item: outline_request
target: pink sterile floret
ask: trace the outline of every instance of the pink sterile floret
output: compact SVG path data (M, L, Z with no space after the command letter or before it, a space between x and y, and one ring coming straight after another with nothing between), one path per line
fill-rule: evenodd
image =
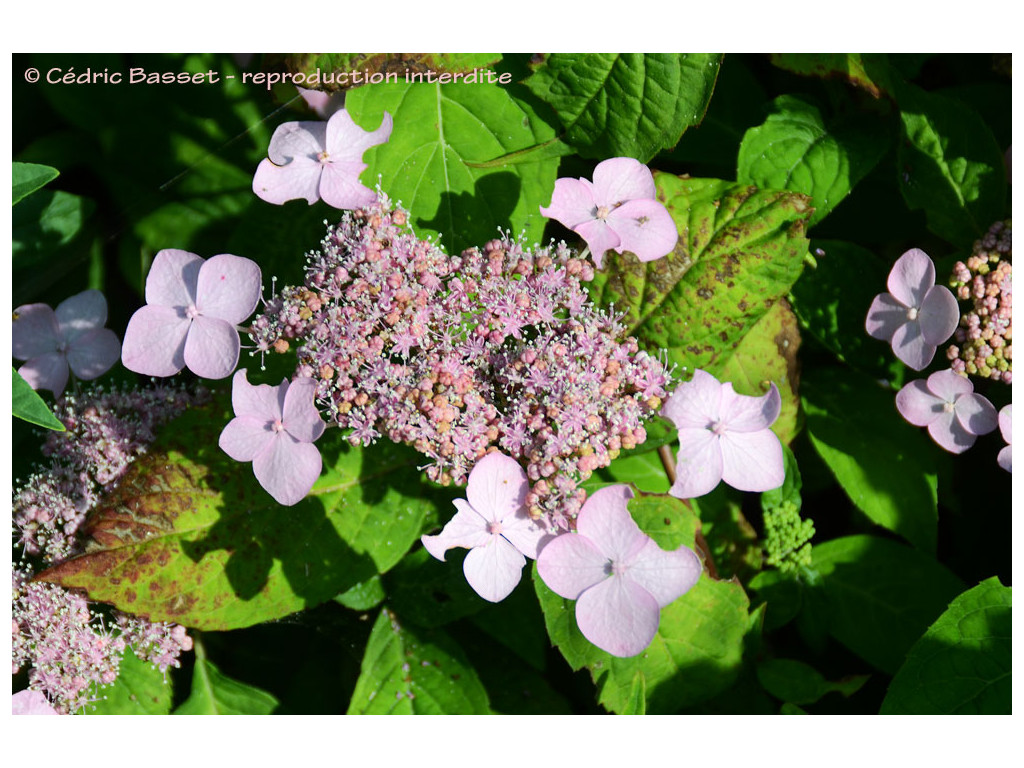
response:
M228 254L217 255L205 261L196 254L176 249L164 249L157 254L147 277L146 288L146 305L134 313L125 332L122 360L126 367L141 374L164 377L176 374L186 366L198 376L210 379L227 378L235 368L239 359L240 341L236 326L250 316L255 309L261 290L260 268L252 260Z
M296 86L298 93L307 105L311 109L320 117L326 120L342 107L344 103L344 91L339 91L332 94L322 91Z
M780 413L781 397L774 383L765 395L757 397L736 394L730 382L721 385L712 375L698 369L690 381L679 385L671 395L662 410L662 414L673 422L678 430L679 442L675 482L669 493L683 499L704 495L712 490L722 481L742 491L767 491L781 486L785 474L781 443L770 428Z
M17 359L27 361L18 371L35 390L48 389L59 397L65 388L70 370L81 380L93 380L111 368L120 355L121 347L114 332L103 327L107 319L107 303L102 293L96 290L88 290L68 298L59 304L55 310L43 303L23 305L15 309L12 333L12 354Z
M890 342L894 353L901 361L915 370L923 370L931 361L938 346L950 338L957 326L960 314L957 302L951 291L945 287L935 285L935 267L925 252L917 248L906 251L896 262L888 277L889 293L877 294L870 308L865 323L866 331L873 337Z
M696 554L684 545L673 551L664 551L636 526L626 507L633 494L628 486L616 485L600 489L588 499L577 518L577 532L562 534L545 545L537 559L537 572L548 587L564 598L576 600L576 620L582 634L594 645L616 656L629 657L642 652L655 636L660 620L660 611L694 586L700 577L702 566Z
M514 459L493 451L478 461L470 473L467 486L467 499L454 499L457 512L438 535L423 535L421 540L428 553L443 561L447 550L456 547L471 549L464 561L463 567L468 583L483 598L492 602L499 602L512 592L520 580L526 556L535 559L547 535L545 530L527 515L525 502L529 487L525 472Z
M984 397L973 392L973 384L970 380L947 369L932 374L925 380L915 380L904 386L896 396L896 405L902 417L915 426L926 426L933 440L944 449L953 453L962 453L973 445L978 436L994 431L998 423L997 413L993 405Z
M622 157L602 161L594 169L594 180L563 178L556 181L550 207L540 207L541 214L557 221L576 232L587 242L597 267L601 268L605 251L611 249L619 253L630 250L643 262L663 257L672 251L678 241L678 232L674 221L662 203L657 200L655 182L649 169L635 159Z
M1012 473L1012 403L1003 407L999 412L998 419L998 423L1002 438L1007 444L998 454L997 459L999 466L1007 471Z
M12 715L60 715L41 691L26 689L14 694L12 698Z
M322 461L319 451L312 445L323 433L325 426L314 404L316 385L312 379L298 378L289 383L286 379L278 386L248 384L246 370L239 370L233 378L232 401L236 417L222 430L218 444L233 460L246 462L252 460L254 473L261 486L282 505L292 506L306 496L320 474Z
M363 153L371 147L388 142L392 129L392 117L385 111L380 127L371 133L360 128L344 109L339 109L326 122L298 121L283 124L276 129L268 149L268 158L261 161L254 176L253 190L262 200L279 205L294 199L305 199L311 205L321 198L329 205L341 209L353 209L373 203L377 194L360 183L359 176L367 166L362 160Z

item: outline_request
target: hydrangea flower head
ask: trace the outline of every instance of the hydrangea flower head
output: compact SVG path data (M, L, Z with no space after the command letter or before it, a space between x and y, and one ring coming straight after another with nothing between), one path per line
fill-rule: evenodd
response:
M174 249L164 249L157 254L146 279L146 305L135 312L127 325L121 359L127 368L141 374L162 377L174 375L186 367L199 376L210 379L227 378L236 367L240 350L240 340L236 326L254 312L261 290L260 268L252 260L228 254L220 254L205 261L196 254Z
M896 405L902 417L915 426L926 426L933 440L944 449L953 453L962 453L973 445L978 436L994 431L998 423L997 413L993 405L984 397L973 392L973 384L970 380L947 369L931 374L927 380L915 380L904 386L896 396Z
M1012 403L1002 408L999 412L998 417L998 423L1001 435L1003 439L1007 444L998 454L997 459L999 466L1007 471L1012 473Z
M582 634L597 647L619 657L633 656L643 651L655 636L660 620L660 611L695 585L701 574L702 566L696 554L684 545L673 551L664 551L637 526L628 512L627 504L633 493L627 485L617 485L600 489L588 499L577 518L577 533L564 533L546 544L538 557L537 570L544 583L561 597L576 600L576 620Z
M656 189L653 176L648 168L633 158L621 157L603 161L596 166L593 180L564 178L556 181L551 206L539 208L543 215L556 220L576 232L587 242L597 267L601 268L604 252L610 249L620 253L631 250L643 263L663 257L672 251L678 240L678 232L674 221L663 204L656 199Z
M379 128L371 133L357 126L345 109L339 109L326 122L298 121L284 123L276 129L269 146L267 159L261 161L254 176L253 190L262 200L279 205L294 199L305 199L311 205L321 198L329 205L341 209L353 209L370 204L376 200L376 194L360 183L359 176L367 166L362 160L363 153L371 147L388 142L393 126L392 117L386 111Z
M915 370L923 370L933 359L937 346L945 342L953 333L959 321L959 307L951 291L945 287L935 285L935 270L933 262L924 251L915 248L907 251L896 262L888 277L889 292L877 295L868 312L865 328L872 337L890 342L894 353L901 361Z
M83 380L95 379L110 369L120 356L121 346L114 332L103 327L107 319L107 303L102 293L96 290L88 290L71 297L60 303L55 310L43 303L23 305L15 309L12 334L12 353L15 358L27 361L18 371L34 390L47 389L59 397L65 388L70 371Z
M438 535L425 535L420 538L428 552L443 562L446 550L457 547L470 549L463 566L468 583L483 598L492 602L499 602L512 592L519 582L527 556L535 560L546 534L545 530L527 515L525 502L529 487L525 472L514 459L494 451L481 458L470 473L467 488L467 498L453 501L458 511Z
M238 370L233 378L232 401L235 417L223 430L218 444L232 459L242 462L252 461L254 473L261 486L280 504L290 506L304 498L320 474L323 465L320 453L312 444L323 434L325 426L314 404L316 385L312 379L298 378L289 383L286 379L278 386L248 384L246 370Z
M698 369L690 381L679 385L670 396L661 413L673 422L678 430L679 442L675 482L669 493L685 500L711 492L721 480L742 491L765 491L780 487L784 479L784 464L781 443L770 428L781 411L781 397L775 385L761 398L736 394L730 382L721 385L712 375Z

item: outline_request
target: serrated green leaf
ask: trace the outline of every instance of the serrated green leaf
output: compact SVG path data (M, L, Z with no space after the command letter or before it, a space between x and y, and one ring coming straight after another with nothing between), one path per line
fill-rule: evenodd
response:
M477 675L457 645L441 630L421 630L399 624L397 617L386 608L380 612L367 643L360 674L347 714L486 714L490 712L487 694Z
M797 74L827 79L844 79L853 85L866 91L877 99L888 94L892 91L891 79L886 56L882 54L820 54L809 53L805 54L770 54L770 59L774 65Z
M54 416L45 402L12 366L12 388L13 416L41 427L61 432L65 431L65 425Z
M863 659L891 675L901 666L909 649L942 612L951 599L964 589L961 580L930 556L894 541L871 536L858 535L839 538L813 547L813 566L822 579L814 590L822 599L806 608L822 615L830 634Z
M686 129L701 122L707 109L722 60L722 54L626 53L622 54L585 53L556 53L547 57L544 63L525 81L525 85L538 97L552 106L565 128L565 138L582 156L600 158L628 156L645 163L661 150L675 146Z
M322 53L318 54L268 54L265 65L272 68L279 60L290 74L302 73L305 77L301 85L306 88L334 92L369 84L380 77L379 82L416 82L415 78L426 78L432 74L435 81L443 73L471 73L475 69L488 67L502 59L500 53ZM479 82L498 82L496 73L489 79L484 79Z
M605 270L597 273L590 287L591 297L602 306L614 305L629 333L647 350L667 349L669 362L679 365L684 372L700 368L717 375L745 336L788 290L799 275L808 243L803 233L810 210L806 196L788 192L762 192L751 186L711 179L687 179L660 173L655 175L659 196L676 222L681 235L675 251L664 258L641 264L633 254L605 254Z
M383 189L411 212L415 229L421 237L440 236L448 251L455 254L472 245L481 245L494 237L498 227L524 233L528 242L539 241L546 221L538 209L550 201L558 163L556 157L486 168L477 165L515 151L529 148L554 138L554 130L497 84L402 84L370 86L353 90L346 98L346 108L357 123L367 128L379 125L385 111L392 115L395 127L388 142L368 151L363 159L369 166L361 178L372 187L380 175Z
M755 184L763 189L784 189L808 195L815 209L808 222L808 227L817 224L850 193L852 189L877 163L889 145L884 123L873 115L859 116L827 125L818 108L806 99L784 94L773 101L771 113L763 124L747 131L740 146L738 160L737 181Z
M60 172L56 169L42 164L12 162L12 206L42 187L57 177Z
M191 693L188 699L174 711L174 715L262 715L271 714L280 704L275 697L260 689L227 677L208 659L197 654L193 672Z
M905 662L893 679L881 708L881 714L1011 714L1011 588L1003 586L995 576L956 597L947 609L912 647Z
M768 659L757 664L756 673L759 681L770 694L784 702L795 704L813 704L826 694L834 691L848 697L860 689L869 677L861 675L834 682L829 681L811 666L800 661L788 659Z
M110 686L99 686L96 696L98 700L85 706L84 715L165 715L170 713L172 704L172 688L165 674L150 663L139 660L130 649L127 648L121 661L117 679Z
M895 407L894 393L881 387L869 377L854 371L820 367L805 371L803 382L803 401L806 417L806 427L813 446L832 471L851 501L874 522L901 535L917 547L927 552L935 552L938 512L937 482L935 470L928 458L932 450L927 437L901 419Z
M419 536L427 514L435 512L431 494L417 470L415 452L386 443L369 449L348 446L337 430L331 430L316 444L324 457L325 470L307 497L292 507L281 507L257 483L248 464L233 463L217 446L217 435L230 416L223 396L207 407L193 409L167 427L149 452L130 467L115 492L101 502L82 530L92 541L84 553L40 574L41 579L85 589L90 597L157 620L167 620L202 629L233 629L271 620L317 604L394 566Z

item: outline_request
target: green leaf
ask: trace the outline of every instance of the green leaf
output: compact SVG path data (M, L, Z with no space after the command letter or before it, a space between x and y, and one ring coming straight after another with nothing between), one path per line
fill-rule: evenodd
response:
M604 485L612 483L626 483L634 485L640 491L650 493L666 493L670 486L664 467L657 451L649 451L644 453L617 457L608 467L599 469L584 486L589 493ZM673 441L677 440L677 434L673 433Z
M557 157L495 167L475 167L480 163L554 139L554 130L497 84L400 84L361 87L348 93L345 106L357 124L370 129L378 127L386 110L393 117L395 126L389 141L368 151L363 159L369 166L361 178L372 188L380 175L383 189L411 212L415 229L421 237L438 236L451 254L473 245L481 245L494 237L497 227L525 232L527 243L540 240L546 220L538 209L550 201L558 163Z
M829 80L838 78L846 80L851 84L866 91L876 99L890 94L892 90L891 79L886 56L882 54L811 54L770 54L770 60L774 65L797 74L816 77Z
M281 507L255 482L250 465L233 462L217 446L217 435L230 416L223 396L207 407L195 408L168 426L146 456L132 464L114 493L102 500L83 528L92 541L84 553L40 574L41 579L85 589L92 599L109 602L124 610L201 629L233 629L271 620L318 604L394 566L418 538L428 514L436 513L430 492L415 467L417 453L389 443L369 449L348 446L337 430L331 430L316 444L323 455L325 470L306 499L291 507Z
M641 670L637 670L634 675L627 701L621 713L624 715L642 715L646 714L646 687L644 675Z
M938 520L936 474L929 461L932 449L927 436L901 419L895 407L894 393L880 386L869 377L851 370L818 367L806 370L802 381L807 430L813 446L832 471L851 501L874 522L901 535L917 547L927 552L935 552Z
M836 682L829 682L814 668L800 661L788 659L769 659L758 663L756 670L758 679L764 688L773 696L784 702L795 704L813 704L828 693L835 691L847 697L859 690L868 679L865 675L852 676Z
M172 688L164 673L151 664L138 659L131 650L127 648L121 661L117 679L110 686L99 686L97 693L98 701L85 706L85 714L94 715L165 715L170 713L172 704Z
M396 616L386 608L380 613L367 643L359 677L348 710L348 714L488 714L490 710L486 691L459 647L441 630L422 630L400 625Z
M1006 180L1002 153L986 123L975 111L962 102L925 91L910 84L901 84L897 92L903 135L899 147L900 189L910 210L924 209L929 230L956 245L967 247L985 232L990 224L1005 217Z
M857 534L814 545L813 566L822 578L815 590L822 599L804 609L823 613L830 634L856 654L882 671L892 674L901 666L909 649L942 612L951 599L964 589L961 580L930 556L891 540Z
M750 575L762 567L763 555L757 532L742 513L742 499L744 494L720 483L713 491L697 499L691 499L690 503L698 513L701 521L701 529L720 578L729 578L735 575L745 582Z
M62 191L43 190L12 210L12 250L15 270L29 266L37 268L51 261L55 251L71 243L95 208L91 200Z
M260 689L232 679L226 676L208 659L197 651L197 656L193 672L191 693L188 699L174 711L174 715L262 715L271 714L280 704L275 697Z
M674 251L665 258L642 264L633 254L606 253L604 270L596 274L589 291L596 302L605 307L614 304L616 312L624 313L623 323L645 350L668 349L668 360L687 372L700 367L716 376L745 336L790 288L800 273L808 245L803 233L810 210L807 197L791 192L762 192L751 186L710 179L688 179L660 173L655 175L659 196L676 222L682 236Z
M905 662L893 679L881 708L881 714L1011 714L1011 588L1003 586L995 576L955 598L947 609L912 647Z
M586 53L557 53L551 55L524 83L535 95L552 106L565 128L565 140L586 157L603 158L627 155L645 163L660 151L675 146L687 127L700 123L707 109L722 60L722 54L627 53L623 54Z
M783 94L772 103L772 110L764 124L747 131L739 148L737 181L755 184L763 189L784 189L805 194L812 198L815 210L807 225L812 226L823 219L877 163L889 145L883 122L874 115L863 115L827 125L817 107L803 98Z
M403 621L426 627L441 626L483 609L490 604L478 595L467 583L463 570L462 561L467 553L461 549L449 550L444 562L438 561L423 548L408 555L393 569L384 578L388 595L388 604Z
M587 668L598 689L600 703L614 713L635 709L635 680L638 673L643 674L646 700L646 712L653 714L670 713L710 698L731 685L741 666L744 635L748 626L748 600L738 582L713 581L705 573L691 590L662 610L659 628L650 646L632 659L615 657L593 646L581 634L575 620L573 601L563 599L546 587L534 569L534 582L544 615L549 636L573 669ZM639 526L663 548L675 548L683 544L691 547L698 522L695 515L679 500L671 497L642 496L631 501L629 507Z
M270 54L265 57L266 71L280 60L290 73L303 73L306 77L303 87L332 92L365 85L381 76L379 82L416 82L416 78L426 78L431 75L436 82L442 73L469 73L478 68L486 68L502 59L501 55L495 53L323 53L319 54ZM498 82L496 74L492 74L492 79L482 79L478 82ZM314 82L308 78L318 76L320 81Z
M61 432L65 431L65 425L54 416L45 402L12 366L12 386L13 416L41 427Z
M764 628L766 632L771 632L784 626L797 617L803 605L803 586L795 574L774 570L765 570L755 576L748 585L766 605Z
M54 168L40 164L13 162L12 175L12 204L16 204L21 200L47 184L59 175L59 171Z
M351 610L360 611L366 611L380 604L386 596L380 575L374 574L371 578L350 588L334 597L335 601Z

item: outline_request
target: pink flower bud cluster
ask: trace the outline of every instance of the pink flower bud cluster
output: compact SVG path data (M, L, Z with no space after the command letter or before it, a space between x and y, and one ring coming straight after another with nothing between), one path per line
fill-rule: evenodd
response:
M946 350L953 371L964 376L971 375L1012 383L1012 238L1011 221L994 223L983 238L975 242L973 253L965 262L956 262L950 284L961 301L972 301L972 309L963 315L954 336L955 343Z
M608 465L619 451L645 441L643 420L659 410L671 377L662 363L640 351L614 315L595 308L581 283L593 278L593 266L561 244L529 251L508 235L451 257L431 241L418 239L407 225L408 214L381 195L374 205L344 214L339 226L330 228L320 251L308 254L306 287L285 289L252 324L257 349L285 351L297 340L298 375L319 380L318 400L327 419L351 430L350 441L366 445L381 437L411 445L430 459L426 474L435 482L462 484L479 458L498 449L524 465L532 487L527 502L531 514L567 528L586 497L577 485L595 470Z

